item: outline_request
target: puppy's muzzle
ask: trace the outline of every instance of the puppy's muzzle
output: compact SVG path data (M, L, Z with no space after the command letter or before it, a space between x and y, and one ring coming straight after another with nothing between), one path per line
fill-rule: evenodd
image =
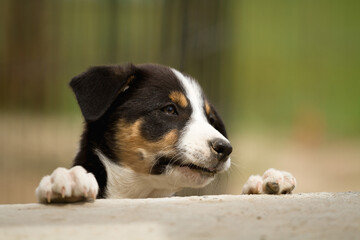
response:
M210 144L211 148L217 160L220 162L226 161L228 157L231 153L232 151L232 147L229 142L226 141L222 139L215 139L210 142Z

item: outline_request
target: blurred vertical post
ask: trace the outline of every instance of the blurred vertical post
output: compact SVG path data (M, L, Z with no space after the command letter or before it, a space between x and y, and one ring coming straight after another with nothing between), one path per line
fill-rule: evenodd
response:
M5 93L5 99L0 104L5 104L1 107L11 108L20 105L26 109L33 108L40 109L44 107L44 98L46 94L44 87L45 77L44 70L47 67L43 57L45 49L44 40L44 10L45 5L43 0L29 1L15 0L7 2L9 11L9 22L8 31L6 35L7 39L6 41L8 50L6 57L7 61L3 67L4 77L1 81L5 81L5 87L7 90Z

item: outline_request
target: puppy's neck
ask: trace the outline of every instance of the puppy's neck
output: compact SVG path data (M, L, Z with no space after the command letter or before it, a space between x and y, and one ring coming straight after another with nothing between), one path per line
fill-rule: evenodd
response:
M106 198L147 198L168 197L173 195L173 194L182 189L170 185L165 183L164 180L165 176L156 176L148 174L137 173L131 169L121 166L112 161L105 156L100 150L96 149L95 153L99 158L105 167L107 174L107 181Z

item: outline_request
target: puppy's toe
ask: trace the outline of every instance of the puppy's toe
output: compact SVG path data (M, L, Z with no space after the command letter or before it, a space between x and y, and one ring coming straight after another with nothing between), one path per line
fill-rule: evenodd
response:
M251 175L247 181L244 185L242 191L243 194L261 194L262 192L262 188L263 180L261 176L259 175Z
M89 192L88 192L90 197L93 197L91 198L96 199L96 197L98 193L99 187L95 177L92 173L87 173L88 182L89 186Z
M36 189L36 196L39 202L49 202L51 201L52 193L51 177L49 176L44 176L40 182L39 186Z
M71 195L74 197L80 197L82 196L87 197L89 189L87 176L87 172L86 171L83 167L79 166L76 166L70 169L70 174L74 182L73 194Z
M52 191L52 195L56 194L55 195L54 197L58 197L56 195L60 196L63 198L67 197L71 197L72 193L73 182L70 175L69 174L69 170L64 168L57 168L51 175Z
M282 171L283 177L283 181L281 187L280 193L283 194L289 194L293 191L296 186L296 180L291 173L284 171Z

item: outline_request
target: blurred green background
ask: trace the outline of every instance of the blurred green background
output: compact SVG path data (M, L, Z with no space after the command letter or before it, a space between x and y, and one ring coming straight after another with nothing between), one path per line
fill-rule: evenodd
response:
M68 86L69 80L90 66L128 62L137 63L153 62L172 66L197 78L225 121L234 149L232 157L233 165L229 173L203 192L240 194L242 185L250 174L262 174L269 166L292 172L299 182L295 192L322 191L360 191L360 2L355 0L336 1L328 0L311 1L281 0L225 0L104 0L100 1L92 0L1 0L0 7L0 203L35 202L34 191L42 176L59 166L69 167L77 149L77 143L82 130L82 117L72 92Z

